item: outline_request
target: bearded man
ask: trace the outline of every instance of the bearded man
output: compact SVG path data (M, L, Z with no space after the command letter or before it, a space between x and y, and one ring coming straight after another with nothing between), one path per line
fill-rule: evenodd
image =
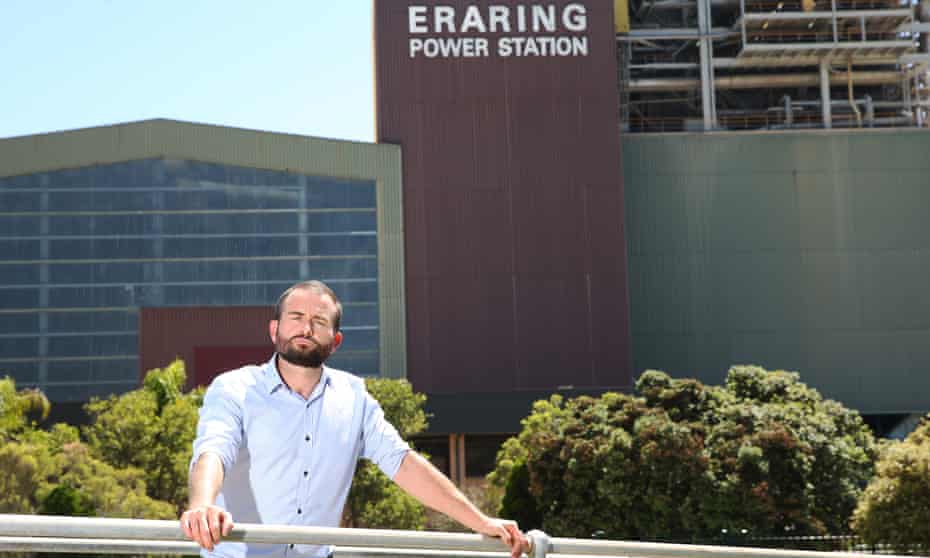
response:
M184 534L202 547L201 556L230 558L259 557L302 557L325 558L332 555L332 546L263 544L221 541L233 528L233 518L246 523L338 527L359 456L370 460L403 489L425 505L443 513L478 533L500 538L517 558L529 545L516 522L485 516L442 473L409 447L385 418L381 407L366 390L363 379L325 365L326 360L344 341L339 327L343 309L336 294L321 281L306 281L291 286L279 297L268 331L276 352L267 363L239 368L217 376L206 392L197 427L190 470L190 503L179 519Z

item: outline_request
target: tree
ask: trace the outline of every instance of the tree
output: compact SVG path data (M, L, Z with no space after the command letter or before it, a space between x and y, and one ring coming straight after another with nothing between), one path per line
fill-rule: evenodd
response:
M888 442L877 464L877 473L864 492L855 511L853 522L854 531L869 544L888 544L897 552L925 552L930 549L930 506L930 415L927 415L916 429L902 442Z
M768 372L756 366L738 366L730 369L724 389L732 398L722 399L707 440L715 489L705 501L704 511L710 533L737 526L753 535L794 535L841 534L849 532L849 521L859 495L873 473L877 450L873 436L858 414L831 400L823 400L819 393L801 382L797 373L781 371Z
M172 505L147 497L144 473L138 469L115 467L94 456L79 439L79 432L75 427L59 423L46 430L36 428L36 423L47 416L51 406L43 394L35 390L16 391L14 382L7 378L0 380L0 462L0 513L45 513L75 515L101 515L113 517L164 518L176 517Z
M164 368L149 370L140 389L102 399L94 399L84 407L93 421L82 430L93 455L119 469L134 468L143 471L147 494L152 498L172 503L178 513L187 505L187 487L188 467L196 431L198 410L202 402L202 388L185 393L186 375L183 361L176 360Z
M78 492L92 502L95 515L109 517L159 519L172 519L177 517L172 504L154 499L146 494L145 472L132 467L117 468L95 457L87 446L79 442L64 444L60 451L52 453L46 479L37 491L37 499L44 504L55 491L64 486Z
M27 389L17 391L15 382L11 377L0 378L0 437L14 435L46 419L50 411L50 403L44 394L36 389Z
M24 432L19 439L6 443L0 450L0 513L45 513L95 515L118 517L165 519L175 516L172 506L148 497L145 492L144 475L137 469L117 469L89 454L88 448L79 442L76 428L58 423L49 431L33 430Z
M47 417L51 406L42 392L33 389L17 390L14 379L8 377L0 378L0 463L0 513L34 513L40 504L35 493L44 481L49 452L42 443L46 438L35 439L35 424Z
M832 401L824 401L819 394L799 381L798 374L780 371L769 372L754 366L731 367L724 386L706 386L693 379L674 379L659 371L645 371L635 385L638 396L614 393L564 400L558 396L536 403L520 434L506 443L498 455L497 467L488 479L504 493L502 514L516 518L527 527L540 527L555 535L587 537L598 531L611 538L661 540L691 540L718 536L724 530L748 530L753 536L844 532L860 488L870 476L875 452L873 437L857 414Z
M422 529L426 522L425 512L421 504L401 490L375 466L366 460L360 460L355 474L343 515L343 524L352 527L406 529ZM407 380L368 378L365 383L369 393L380 403L387 419L405 439L426 429L427 419L423 406L427 397L414 392Z
M40 458L33 447L15 442L6 442L0 449L0 513L18 513L25 514L34 513L38 506L35 494L43 479Z
M46 497L42 503L39 513L46 515L75 516L95 516L96 512L92 498L83 491L68 484L63 484L55 487Z

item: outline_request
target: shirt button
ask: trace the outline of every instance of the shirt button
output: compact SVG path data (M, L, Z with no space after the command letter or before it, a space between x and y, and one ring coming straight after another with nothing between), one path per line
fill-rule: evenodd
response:
M299 508L298 507L297 513L300 514L302 513L302 510Z
M293 543L289 545L290 549L294 549L295 545Z
M305 441L310 441L310 439L311 439L309 434L308 434L306 435L305 436Z
M304 477L308 476L308 471L303 471L303 475Z

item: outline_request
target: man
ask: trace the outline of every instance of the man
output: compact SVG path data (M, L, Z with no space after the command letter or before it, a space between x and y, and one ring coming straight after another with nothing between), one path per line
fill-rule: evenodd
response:
M219 541L233 528L233 518L248 523L338 527L359 455L373 461L399 486L427 506L441 512L477 532L502 539L516 558L529 546L515 522L486 516L461 494L448 479L402 440L393 426L387 422L378 403L367 393L361 378L323 365L327 358L342 344L343 336L339 329L342 307L335 293L320 281L306 281L290 287L279 298L268 330L276 352L263 366L248 366L219 375L208 388L200 414L191 464L189 509L179 518L184 535L201 545L203 555L236 558L263 556L303 556L323 558L332 553L331 547L303 545L262 545Z

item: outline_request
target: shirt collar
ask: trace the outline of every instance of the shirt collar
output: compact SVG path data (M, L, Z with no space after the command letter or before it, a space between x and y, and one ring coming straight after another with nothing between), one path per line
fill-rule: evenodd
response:
M273 353L270 359L266 363L263 368L262 375L263 382L267 393L271 394L281 388L287 387L282 380L276 365L276 360L277 354ZM328 367L324 364L322 368L321 376L319 385L328 386L331 384L331 375Z

